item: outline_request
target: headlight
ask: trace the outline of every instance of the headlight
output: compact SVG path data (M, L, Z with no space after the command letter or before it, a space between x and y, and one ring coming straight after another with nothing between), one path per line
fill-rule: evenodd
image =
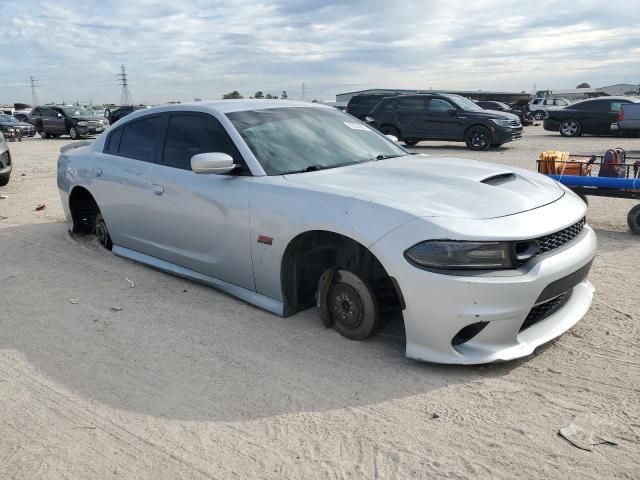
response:
M507 119L491 119L491 121L500 126L505 127L509 127L510 125L511 120Z
M410 248L405 253L405 257L412 263L418 266L440 269L505 269L514 268L512 257L512 245L508 242L480 242L458 241L424 241Z
M75 124L78 126L86 126L87 124L87 122L85 121L79 121Z

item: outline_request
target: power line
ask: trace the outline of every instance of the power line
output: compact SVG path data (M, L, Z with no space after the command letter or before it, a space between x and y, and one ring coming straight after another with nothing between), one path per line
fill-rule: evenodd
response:
M32 102L33 106L37 106L38 105L38 101L37 96L36 87L38 80L37 80L32 76L30 76L30 80L32 96Z
M118 77L118 84L122 86L121 92L120 105L131 105L132 103L131 95L128 86L127 76L124 65L121 65L121 73L117 75Z

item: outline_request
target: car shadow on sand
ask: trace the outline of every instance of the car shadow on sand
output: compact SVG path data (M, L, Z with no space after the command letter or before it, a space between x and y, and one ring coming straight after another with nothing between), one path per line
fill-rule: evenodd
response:
M209 288L118 257L99 246L93 237L70 238L62 222L0 228L0 241L5 252L12 252L0 261L0 277L4 297L12 300L5 304L1 321L0 353L12 351L24 357L29 366L58 386L77 396L115 408L153 416L187 420L245 420L299 412L322 411L375 404L505 375L528 360L474 367L448 366L406 360L402 324L394 321L366 342L352 342L323 327L313 308L286 319L270 314Z

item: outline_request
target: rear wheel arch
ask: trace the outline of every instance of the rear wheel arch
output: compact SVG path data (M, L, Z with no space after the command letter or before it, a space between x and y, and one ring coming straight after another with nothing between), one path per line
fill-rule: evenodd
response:
M369 285L374 293L383 313L387 311L401 311L404 307L402 294L396 280L390 276L378 258L363 244L345 235L325 230L311 230L298 235L290 241L284 252L281 264L281 284L285 315L287 316L316 305L315 294L321 276L328 270L344 270L355 273Z
M73 233L93 233L95 228L95 221L96 217L100 212L97 202L91 193L85 187L77 186L70 191L68 203L73 222Z

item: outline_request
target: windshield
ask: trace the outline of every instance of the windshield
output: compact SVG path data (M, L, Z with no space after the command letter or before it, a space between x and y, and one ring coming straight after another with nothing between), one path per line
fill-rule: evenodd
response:
M0 122L14 124L16 124L21 123L14 117L9 115L1 114L0 115Z
M461 96L453 94L442 94L456 104L460 108L466 111L483 111L484 109L475 103Z
M228 117L252 151L268 175L275 175L300 172L330 168L379 159L408 155L408 152L358 120L335 109L311 107L285 107L227 113Z
M94 114L92 110L86 108L80 107L64 107L62 109L66 115L71 116L93 116Z

